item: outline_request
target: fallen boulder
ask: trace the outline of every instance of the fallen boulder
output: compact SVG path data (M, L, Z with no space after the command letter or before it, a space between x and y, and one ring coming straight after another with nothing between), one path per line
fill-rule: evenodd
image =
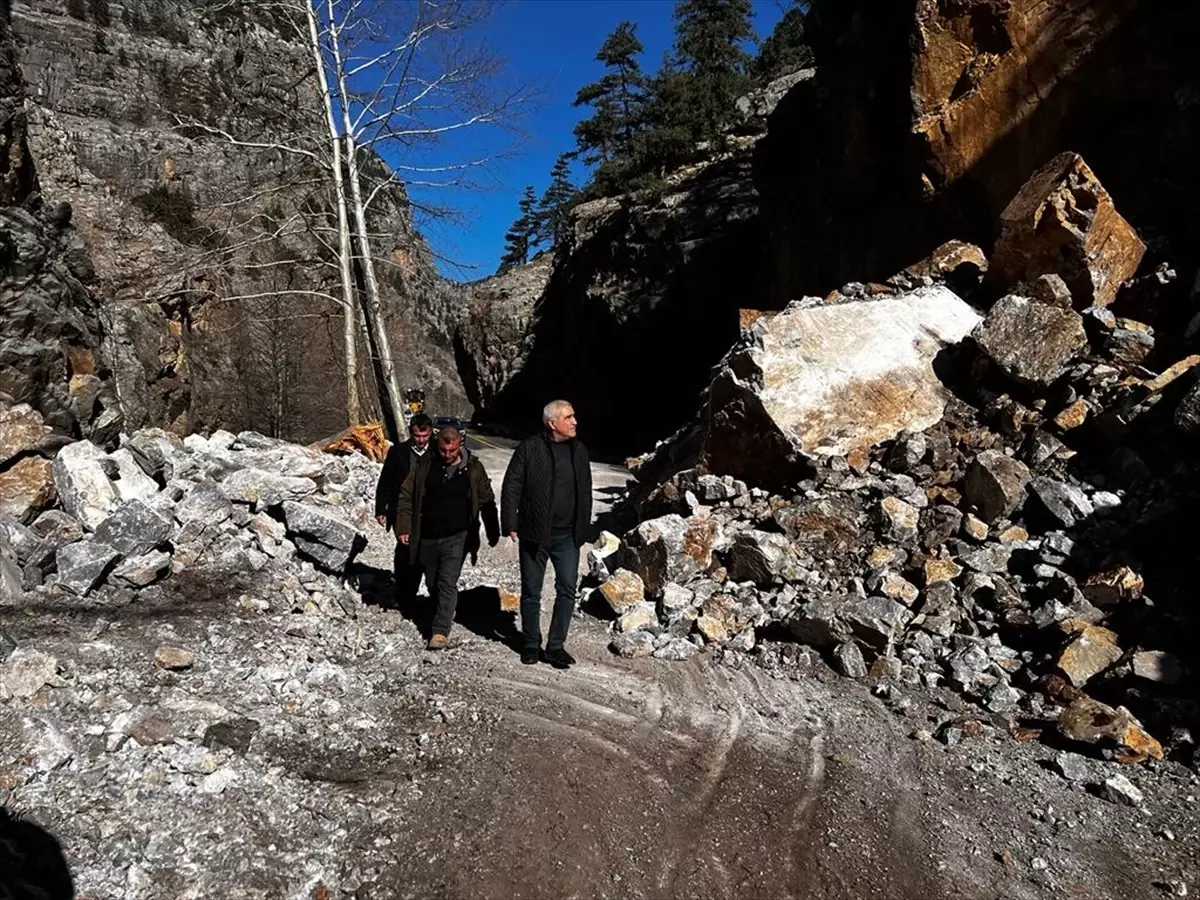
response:
M1123 762L1141 762L1148 758L1163 759L1163 748L1124 707L1114 708L1085 696L1073 701L1063 712L1059 718L1057 726L1059 733L1067 739L1083 743L1094 744L1113 749L1117 758Z
M102 522L121 499L105 468L110 462L108 454L88 441L78 441L61 449L53 461L53 472L58 494L64 509L90 531Z
M750 581L760 586L765 586L781 580L794 557L789 541L784 535L756 530L737 533L729 550L728 569L730 577L736 581Z
M97 541L81 541L64 546L58 550L56 556L58 573L57 579L59 585L80 596L85 596L100 583L120 558L120 553L112 547Z
M22 522L29 522L40 512L53 506L57 500L57 491L54 480L52 464L50 460L34 456L21 459L0 473L0 511Z
M138 556L149 552L165 542L172 536L173 524L141 500L133 500L123 504L96 526L95 539L114 548L125 556Z
M972 332L972 337L982 350L1012 379L1024 385L1048 385L1065 372L1067 364L1087 347L1087 338L1081 317L1075 311L1033 302L1025 297L1010 295L998 301L989 312L987 318Z
M979 454L968 469L965 487L966 500L975 510L980 520L989 525L1011 514L1021 502L1030 479L1029 469L1022 463L998 450L988 450Z
M721 539L721 530L716 519L702 516L687 519L673 513L640 523L626 538L620 550L613 558L619 567L635 573L641 578L648 596L658 599L669 582L685 583L691 578L708 570L712 563L713 553Z
M1032 175L1001 214L1000 233L990 261L989 279L1004 288L1033 281L1046 273L1059 275L1071 292L1077 308L1111 305L1120 286L1135 274L1146 248L1130 224L1118 213L1111 197L1078 153L1061 153Z
M941 420L948 395L933 369L933 360L944 347L961 341L981 321L978 313L946 287L935 286L877 299L833 305L795 305L755 325L747 344L734 349L722 364L710 388L699 434L700 468L707 473L732 475L765 487L788 483L804 466L804 455L847 455L909 431L919 432Z
M282 505L289 536L294 542L298 550L329 571L336 573L342 572L366 543L365 539L352 525L321 508L308 504L288 500Z
M0 467L28 454L34 454L44 452L56 443L51 428L44 424L42 415L27 404L22 403L0 410Z
M618 569L598 590L612 611L618 615L622 615L643 602L645 595L644 583L641 577L634 573L624 569Z

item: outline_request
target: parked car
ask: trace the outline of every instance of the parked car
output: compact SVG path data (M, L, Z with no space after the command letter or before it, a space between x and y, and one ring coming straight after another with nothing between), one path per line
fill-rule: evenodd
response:
M440 430L446 427L453 427L460 431L465 438L468 430L469 423L456 417L450 416L435 416L433 420L435 429Z

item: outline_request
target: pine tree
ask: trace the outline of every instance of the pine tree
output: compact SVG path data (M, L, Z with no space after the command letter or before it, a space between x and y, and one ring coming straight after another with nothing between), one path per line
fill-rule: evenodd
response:
M518 205L520 214L510 227L505 236L505 251L500 261L497 274L503 274L515 266L523 264L528 261L531 246L537 242L537 199L533 187L530 185L525 188Z
M645 100L646 81L637 59L643 48L636 35L636 24L624 20L605 40L595 58L608 69L598 82L585 86L578 91L573 106L587 105L593 107L593 115L577 124L574 130L580 152L588 165L596 165L629 155L637 132L641 126L642 110Z
M752 67L754 75L762 81L769 81L813 64L813 52L805 41L805 10L797 0L793 0L793 4L784 14L769 37L764 41Z
M755 37L750 21L752 12L750 0L679 0L675 7L675 49L680 66L691 75L689 125L696 140L714 140L732 116L736 98L749 87L750 57L742 47L742 42Z
M540 201L538 213L537 243L548 243L552 246L558 245L565 236L569 225L569 212L578 192L570 179L569 164L570 154L564 153L558 156L550 174L550 181Z
M651 84L651 99L645 109L645 130L638 136L635 154L638 171L660 178L687 160L695 150L697 125L693 100L693 75L682 68L678 60L667 54Z

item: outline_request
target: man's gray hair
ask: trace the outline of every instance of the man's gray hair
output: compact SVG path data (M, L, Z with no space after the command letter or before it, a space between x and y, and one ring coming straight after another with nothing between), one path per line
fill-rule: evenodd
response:
M542 415L543 424L546 425L566 414L568 410L573 410L572 404L568 401L564 400L553 400L544 407Z

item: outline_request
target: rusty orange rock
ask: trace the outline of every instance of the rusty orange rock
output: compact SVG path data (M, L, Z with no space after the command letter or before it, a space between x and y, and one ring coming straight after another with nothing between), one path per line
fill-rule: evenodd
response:
M1045 274L1058 274L1069 288L1077 308L1111 305L1120 286L1135 274L1146 248L1130 224L1118 213L1112 199L1080 155L1067 152L1057 156L1031 176L1001 214L1001 231L993 254L989 279L1003 288L1028 283Z

